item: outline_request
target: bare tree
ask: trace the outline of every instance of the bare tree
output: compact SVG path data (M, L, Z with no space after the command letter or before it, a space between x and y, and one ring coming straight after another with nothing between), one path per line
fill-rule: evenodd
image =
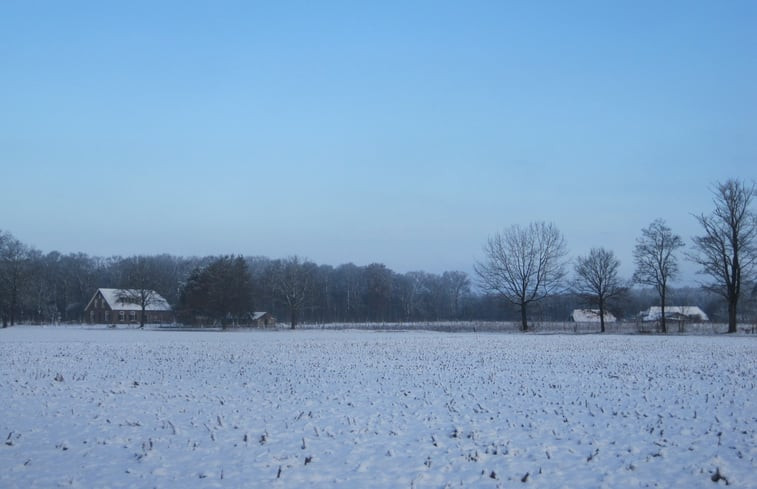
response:
M657 219L646 228L642 229L642 236L638 238L633 252L636 268L633 278L634 282L654 287L660 297L661 311L661 329L663 333L667 333L665 307L669 282L677 277L678 265L675 251L685 245L680 236L673 233L663 219Z
M493 293L518 306L521 313L521 331L528 331L527 308L529 304L543 299L551 294L560 286L565 274L565 258L567 251L564 239L559 230L552 223L536 222L524 227L516 225L489 238L484 248L485 261L476 263L473 268L478 276L481 287L489 293Z
M298 256L293 256L286 259L275 262L272 271L273 275L272 280L275 293L284 303L287 307L289 311L291 328L294 330L299 320L301 313L311 292L313 277L312 271L315 265L307 261L303 262Z
M9 291L10 277L10 271L7 263L5 257L7 254L7 250L10 242L15 239L10 233L0 230L0 316L2 320L2 327L5 328L8 326L9 318L9 299L10 295Z
M587 256L577 258L575 266L576 279L573 285L574 291L599 309L601 333L605 333L605 317L608 301L620 295L627 289L618 275L620 262L615 256L613 252L602 248L592 248Z
M146 309L155 305L163 304L163 299L154 289L156 281L153 272L152 261L149 257L141 256L137 256L123 261L124 273L123 278L124 284L124 288L119 289L116 293L117 298L120 302L137 304L141 308L140 323L140 328L144 328L146 316Z
M756 184L748 185L737 180L732 179L722 183L718 183L713 190L715 208L711 216L702 214L694 217L703 227L704 235L692 238L696 252L689 257L702 268L700 272L710 276L713 280L706 288L724 297L728 305L728 333L737 332L737 308L742 290L742 284L750 279L755 270L757 259L757 213L750 207L757 192Z
M425 272L419 271L411 271L394 279L394 284L395 292L399 295L402 306L402 316L404 320L414 320L424 319L428 318L430 305L428 299L429 295L430 275Z
M334 271L334 278L331 282L333 300L339 312L337 319L344 321L357 321L363 313L364 306L362 301L361 288L362 277L364 274L364 268L349 263L338 266Z
M81 321L86 303L96 287L95 274L95 260L83 253L72 253L62 258L62 277L60 298L61 302L60 306L63 319L68 321L75 320Z
M0 315L2 315L2 324L5 328L9 322L12 327L16 322L17 316L21 304L22 292L31 276L30 271L30 260L31 248L17 239L11 234L0 230Z
M447 295L445 300L448 302L447 309L449 318L454 319L458 318L460 311L460 302L462 297L470 292L470 281L466 272L456 271L447 271L442 274L441 280Z

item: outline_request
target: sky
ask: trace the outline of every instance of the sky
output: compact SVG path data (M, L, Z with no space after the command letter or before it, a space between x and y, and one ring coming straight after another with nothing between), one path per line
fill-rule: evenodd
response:
M471 272L489 235L534 221L554 222L564 235L573 258L601 246L616 252L625 276L633 274L632 249L643 228L660 217L688 243L700 230L693 215L712 211L712 183L732 178L753 181L757 173L757 1L508 2L504 1L268 2L195 1L72 2L0 1L0 228L43 251L82 252L99 256L168 253L185 256L235 253L279 258L296 254L324 264L381 262L398 272L460 270ZM692 265L683 264L683 281L695 279Z

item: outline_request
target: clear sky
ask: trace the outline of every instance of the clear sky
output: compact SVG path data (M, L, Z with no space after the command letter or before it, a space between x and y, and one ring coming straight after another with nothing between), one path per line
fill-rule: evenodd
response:
M488 236L509 226L537 220L553 221L564 233L573 257L601 245L617 252L627 276L633 272L631 249L642 228L660 217L687 240L699 231L691 214L711 210L710 183L732 177L748 180L757 178L757 1L543 2L342 1L204 2L175 1L81 2L0 1L0 228L44 251L82 251L97 256L166 253L185 255L235 253L281 257L296 254L327 264L382 262L396 271L471 270Z

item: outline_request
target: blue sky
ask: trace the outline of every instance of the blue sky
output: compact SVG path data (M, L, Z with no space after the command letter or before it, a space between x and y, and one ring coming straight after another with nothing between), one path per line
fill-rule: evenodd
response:
M750 180L757 178L757 2L35 2L0 2L0 227L42 250L81 251L100 256L166 252L182 255L233 253L279 257L297 254L325 264L382 262L397 271L470 270L488 236L513 224L552 220L564 233L573 257L601 245L617 252L627 276L633 272L631 249L642 228L660 217L687 240L699 231L691 214L711 210L710 183L732 177Z

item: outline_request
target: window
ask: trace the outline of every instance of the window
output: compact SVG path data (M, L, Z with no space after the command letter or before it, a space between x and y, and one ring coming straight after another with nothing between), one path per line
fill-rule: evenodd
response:
M119 311L119 322L124 322L125 320L125 312L123 311Z
M130 311L129 314L129 318L131 322L135 322L136 320L136 311Z
M105 322L110 322L110 311L106 310L105 310L104 314Z

